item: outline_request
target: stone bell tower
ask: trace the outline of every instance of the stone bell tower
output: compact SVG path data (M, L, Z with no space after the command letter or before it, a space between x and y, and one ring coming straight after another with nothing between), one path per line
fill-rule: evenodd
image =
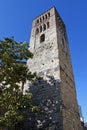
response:
M44 125L43 121L41 127L39 121L38 129L43 127L44 130L48 129L51 130L81 130L80 120L76 95L75 85L74 80L73 74L71 61L70 57L69 46L67 37L66 30L64 23L60 16L56 10L55 7L54 7L39 16L35 19L33 20L31 36L30 41L30 51L33 52L34 56L32 60L30 58L27 62L27 66L28 65L31 72L37 72L37 74L43 78L42 80L38 81L36 86L34 85L30 88L33 94L35 101L43 108L46 113L46 118L48 114L48 126Z

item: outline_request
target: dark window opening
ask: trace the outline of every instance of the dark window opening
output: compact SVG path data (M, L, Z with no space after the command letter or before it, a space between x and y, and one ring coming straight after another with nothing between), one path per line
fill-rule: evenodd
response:
M47 28L49 28L49 22L47 22Z
M56 83L53 84L56 85Z
M45 16L46 20L47 18L47 13Z
M44 23L43 30L46 30L46 25Z
M45 41L45 34L42 34L40 37L40 43Z
M50 16L50 11L48 14L49 18Z
M40 26L40 32L42 32L42 26Z
M39 23L39 19L38 18L37 23Z
M42 17L43 19L44 21L44 16Z
M37 35L39 33L39 29L37 27L36 32Z

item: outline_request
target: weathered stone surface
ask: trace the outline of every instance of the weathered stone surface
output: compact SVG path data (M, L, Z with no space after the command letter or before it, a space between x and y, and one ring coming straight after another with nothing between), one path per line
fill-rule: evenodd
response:
M31 60L27 60L27 64L29 68L32 72L37 72L38 75L43 77L43 80L38 83L37 88L34 84L30 89L34 96L34 101L39 104L42 108L46 110L48 115L52 122L51 123L51 127L49 124L49 130L81 130L80 119L79 117L78 106L76 98L76 93L74 79L72 70L72 66L71 62L68 42L66 32L65 26L62 20L54 7L49 10L35 19L33 21L31 36L30 43L30 49L34 54L34 58Z

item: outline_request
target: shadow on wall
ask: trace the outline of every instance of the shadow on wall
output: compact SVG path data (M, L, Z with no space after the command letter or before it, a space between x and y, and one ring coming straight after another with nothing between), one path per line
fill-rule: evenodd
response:
M48 80L40 79L35 81L34 83L28 85L30 86L28 92L31 92L33 95L32 102L34 105L38 105L40 109L41 110L37 113L29 113L29 115L27 115L26 122L25 120L24 127L26 129L21 129L24 130L29 130L27 129L32 130L57 130L59 128L60 130L64 129L61 127L63 126L62 123L63 122L62 115L62 102L60 92L60 83L59 81L54 79L54 77L48 76Z

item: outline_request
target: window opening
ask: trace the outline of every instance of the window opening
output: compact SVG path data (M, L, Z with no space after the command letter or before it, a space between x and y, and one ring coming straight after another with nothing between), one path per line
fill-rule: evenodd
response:
M47 22L47 28L49 28L49 22Z
M46 20L47 18L47 13L45 16Z
M56 85L56 83L53 84Z
M44 16L42 17L43 19L44 21Z
M50 16L50 11L48 14L49 18Z
M39 19L37 19L37 23L39 23Z
M44 23L43 30L46 30L46 25Z
M37 27L36 32L37 35L39 33L39 29Z
M42 32L42 26L40 26L40 32Z
M40 43L45 41L45 34L42 34L40 37Z

